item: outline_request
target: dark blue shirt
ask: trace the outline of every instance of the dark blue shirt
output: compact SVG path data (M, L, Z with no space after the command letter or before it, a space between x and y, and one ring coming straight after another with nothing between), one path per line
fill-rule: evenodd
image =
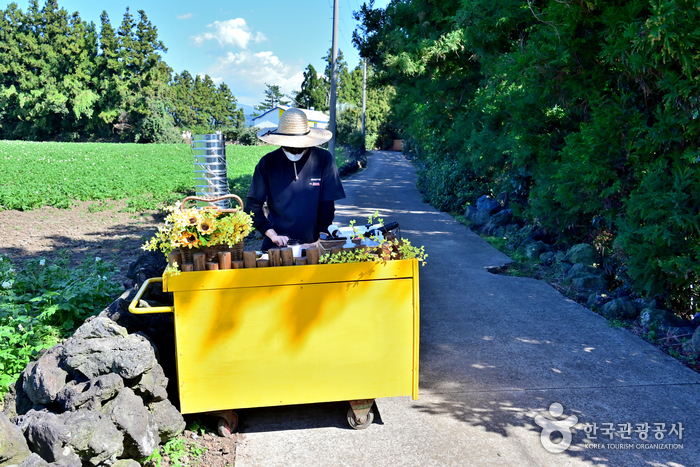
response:
M329 152L317 147L309 149L299 161L293 162L288 159L281 148L265 155L256 166L247 199L248 209L253 215L254 226L263 234L272 227L278 235L283 235L309 243L317 240L321 231L327 231L328 226L332 223L334 214L334 201L346 198L333 157ZM275 246L266 236L263 250ZM266 201L270 213L265 217L262 206Z

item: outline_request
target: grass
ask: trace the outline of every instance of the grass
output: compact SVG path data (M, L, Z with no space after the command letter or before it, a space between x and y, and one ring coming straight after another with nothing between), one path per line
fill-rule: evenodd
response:
M44 206L69 208L77 201L99 201L90 208L94 211L110 209L107 200L127 200L127 212L139 212L158 208L194 193L193 155L190 146L185 144L137 144L0 141L0 210L29 210ZM238 195L245 200L256 164L267 153L277 146L248 146L230 145L226 148L230 192ZM336 154L336 164L339 168L348 160L347 155L340 149Z
M349 153L345 148L341 147L335 147L335 159L336 167L339 169L350 160Z
M76 201L128 200L128 210L136 212L155 208L194 193L193 157L191 148L185 144L147 144L75 143L0 141L0 209L29 210L43 206L70 207ZM245 146L229 145L227 149L228 171L232 192L244 197L247 191L254 168L261 157L276 147L269 146Z

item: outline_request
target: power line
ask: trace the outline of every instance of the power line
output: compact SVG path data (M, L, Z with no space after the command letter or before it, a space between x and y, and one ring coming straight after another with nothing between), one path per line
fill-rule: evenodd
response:
M349 49L353 49L352 45L348 42L343 33L342 29L340 29L340 34L346 44L348 45Z
M344 26L340 28L340 33L343 40L346 44L350 50L353 50L354 48L351 42L347 38L343 32L343 27L348 27L347 26L346 19L346 21L343 21L342 25ZM351 25L353 28L354 31L354 26L351 22ZM349 5L349 0L345 0L348 1L348 7Z
M346 0L348 4L349 10L349 11L352 17L352 7L350 5L349 0Z

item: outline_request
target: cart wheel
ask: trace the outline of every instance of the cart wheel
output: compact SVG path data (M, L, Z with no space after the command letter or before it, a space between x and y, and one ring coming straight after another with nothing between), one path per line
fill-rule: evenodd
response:
M347 413L347 421L351 427L357 430L361 430L366 428L371 425L374 419L374 414L372 410L370 410L364 422L364 423L359 424L351 407Z
M219 435L222 437L228 438L232 436L238 426L238 418L234 411L232 415L230 422L225 418L219 418L217 430Z

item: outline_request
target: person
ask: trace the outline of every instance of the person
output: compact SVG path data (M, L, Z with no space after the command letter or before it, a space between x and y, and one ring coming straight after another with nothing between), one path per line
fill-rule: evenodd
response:
M326 150L316 147L331 139L332 132L319 128L309 128L306 114L298 108L289 108L280 117L278 128L268 128L258 131L257 137L267 143L282 147L263 156L256 167L247 197L248 210L253 214L253 226L265 236L261 250L286 246L290 239L296 239L305 244L316 243L321 232L327 232L335 213L335 201L346 198L333 156ZM267 202L267 216L262 207Z

